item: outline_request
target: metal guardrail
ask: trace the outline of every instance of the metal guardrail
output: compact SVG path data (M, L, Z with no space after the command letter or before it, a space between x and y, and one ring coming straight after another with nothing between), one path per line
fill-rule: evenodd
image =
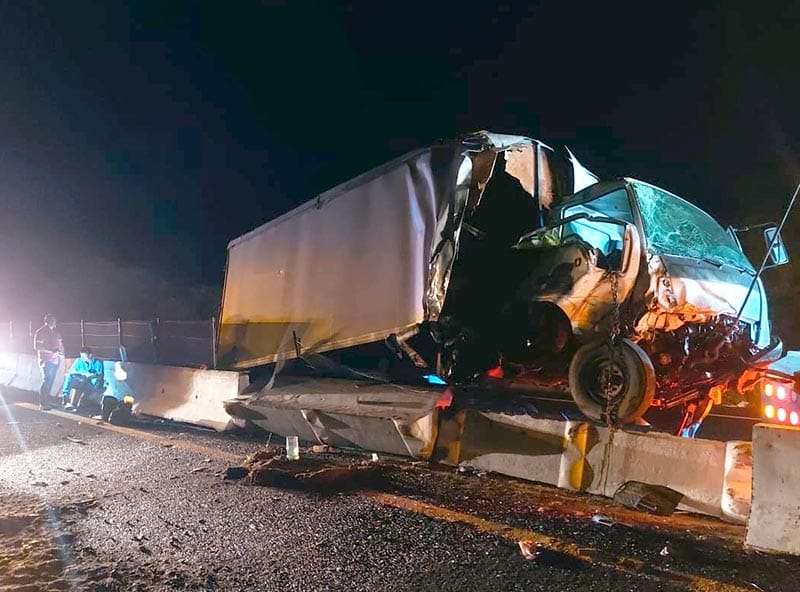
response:
M90 347L98 358L109 360L127 360L135 362L181 366L217 368L216 331L216 318L211 319L195 321L166 321L157 318L151 321L128 321L120 319L99 322L82 320L75 322L59 322L58 329L64 342L65 352L68 357L76 357L81 347ZM23 353L33 352L33 335L39 325L28 321L0 322L0 348Z

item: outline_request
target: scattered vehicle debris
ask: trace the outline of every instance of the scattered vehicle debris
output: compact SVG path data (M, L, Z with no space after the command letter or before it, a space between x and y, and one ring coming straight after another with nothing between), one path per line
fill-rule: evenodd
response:
M612 519L606 516L597 514L592 517L592 522L605 526L609 527L613 526L617 523Z
M671 515L683 498L683 494L668 487L659 485L652 485L636 481L629 481L622 484L616 491L613 496L614 501L626 507L658 515L667 516Z
M304 457L298 460L291 460L280 454L271 454L266 451L259 451L246 459L245 466L228 467L223 474L223 480L240 480L249 485L257 485L299 490L321 494L330 494L367 489L381 489L385 484L386 480L382 472L382 467L371 461L364 461L343 466L331 465L320 459L309 457Z
M668 556L669 554L669 550L667 545L665 545L661 550L659 554L662 556Z
M461 462L457 468L457 472L464 475L475 476L483 476L487 473L465 462Z
M66 436L66 438L65 439L69 441L77 444L86 445L86 442L80 439L73 436Z
M523 540L518 542L521 554L527 560L534 561L543 566L554 567L558 567L563 569L576 570L583 567L583 563L580 559L569 554L530 540Z
M220 364L241 369L272 365L271 389L279 372L308 371L351 380L424 385L444 391L449 386L480 385L487 393L559 391L569 393L585 417L609 425L645 423L669 433L691 435L716 401L748 371L783 356L781 342L771 334L767 298L759 274L742 249L738 232L728 232L706 212L668 191L634 179L601 180L583 167L569 150L555 150L535 139L480 131L458 140L414 151L343 184L229 243L219 338ZM775 266L788 262L778 227L767 224L765 260ZM228 408L230 413L249 420L246 404ZM353 307L353 291L360 292L359 306Z
M234 467L229 467L224 471L223 476L223 480L240 480L245 478L249 473L248 468L239 466Z
M524 558L528 560L535 560L539 553L540 549L540 545L533 541L527 540L523 540L518 543L521 552Z

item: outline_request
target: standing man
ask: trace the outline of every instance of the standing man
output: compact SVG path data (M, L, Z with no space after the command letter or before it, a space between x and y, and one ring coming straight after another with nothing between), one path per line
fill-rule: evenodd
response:
M44 324L34 333L34 349L36 350L43 380L39 393L39 405L41 410L50 410L50 406L52 387L64 356L64 349L61 335L56 329L57 322L55 315L47 314L44 318Z

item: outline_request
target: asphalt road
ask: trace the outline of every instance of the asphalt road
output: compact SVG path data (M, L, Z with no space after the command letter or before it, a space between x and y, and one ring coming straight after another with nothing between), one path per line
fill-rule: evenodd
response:
M265 446L265 437L219 435L166 424L152 424L129 430L98 425L94 420L35 410L5 397L0 406L0 591L91 590L320 590L418 591L523 590L528 591L649 590L795 590L800 561L742 551L743 528L681 513L669 518L646 516L614 505L611 501L493 476L465 476L452 470L398 459L381 460L374 468L381 477L353 492L340 485L314 493L223 480L219 474ZM304 450L304 456L330 467L361 466L370 456L357 452L316 455ZM523 538L542 544L536 560L525 560L517 544ZM623 524L607 527L591 521L597 513Z

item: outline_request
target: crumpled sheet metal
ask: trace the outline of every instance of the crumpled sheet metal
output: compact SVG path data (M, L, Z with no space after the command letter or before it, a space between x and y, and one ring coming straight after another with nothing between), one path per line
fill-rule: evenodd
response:
M645 296L651 300L650 309L639 319L635 331L640 334L651 330L666 331L673 331L688 323L704 323L722 314L736 315L747 293L747 286L729 282L683 277L668 273L662 258L657 255L650 255L648 261L648 272L650 276L650 283Z
M570 320L574 331L583 333L607 330L608 328L602 321L608 318L613 308L612 281L606 270L597 266L596 255L592 254L589 261L589 271L575 282L570 292L551 301L562 309ZM629 225L625 231L626 250L623 256L622 273L617 280L618 302L624 302L632 291L640 270L636 262L640 261L641 245L639 236L634 227Z

